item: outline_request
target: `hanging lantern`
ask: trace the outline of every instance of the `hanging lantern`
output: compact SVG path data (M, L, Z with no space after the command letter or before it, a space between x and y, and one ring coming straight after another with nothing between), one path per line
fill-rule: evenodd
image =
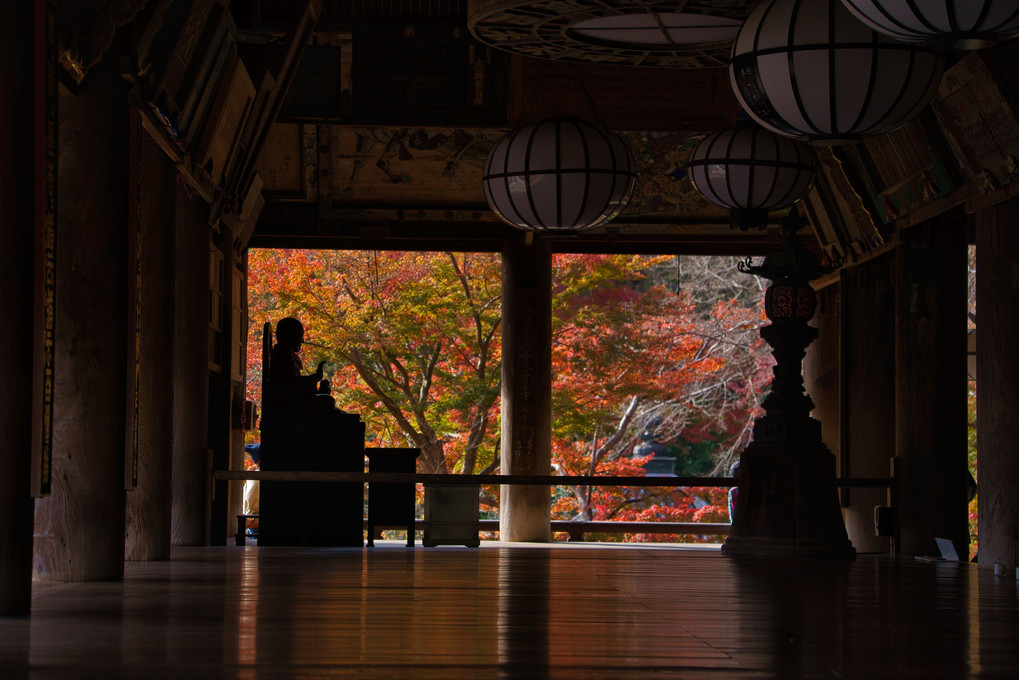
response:
M498 216L509 224L528 231L572 233L596 228L609 222L624 209L632 193L636 174L634 161L625 142L617 134L575 119L554 118L519 127L499 139L490 151L484 167L482 180L487 201Z
M716 132L704 138L694 149L687 163L690 178L696 190L709 201L733 211L733 225L745 230L754 227L764 228L768 211L788 207L808 192L815 176L814 150L804 143L777 135L753 125L746 125Z
M940 82L944 62L937 52L921 45L901 42L877 33L853 17L840 0L765 0L753 11L734 40L729 75L736 96L747 113L759 123L777 133L817 143L852 143L864 137L886 133L904 124L927 104Z
M903 41L919 41L938 48L952 48L970 50L988 47L1001 40L1019 35L1019 5L1013 0L941 0L937 2L909 2L905 0L842 0L845 6L858 18L876 31Z

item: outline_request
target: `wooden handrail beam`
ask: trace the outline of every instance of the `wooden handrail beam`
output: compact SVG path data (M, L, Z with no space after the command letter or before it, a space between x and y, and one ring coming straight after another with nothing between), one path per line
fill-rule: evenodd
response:
M401 483L463 485L497 485L600 486L640 486L663 487L694 486L731 487L736 483L732 478L614 476L580 476L475 475L396 473L367 473L320 471L215 471L215 478L219 480L258 480L263 481Z
M315 482L412 483L417 484L478 485L609 486L676 487L710 487L727 488L737 485L737 480L730 477L667 477L580 475L558 476L421 474L413 473L373 473L310 471L220 471L214 473L216 480L235 480ZM886 488L891 486L892 480L884 478L855 478L836 480L836 486L843 487Z

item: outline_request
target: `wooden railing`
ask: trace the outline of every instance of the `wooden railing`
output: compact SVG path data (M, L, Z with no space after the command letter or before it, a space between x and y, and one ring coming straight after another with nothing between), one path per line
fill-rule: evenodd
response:
M582 475L471 475L402 473L372 473L317 471L215 471L215 478L219 480L260 480L265 481L403 483L455 485L524 485L547 486L632 486L655 487L733 487L738 480L728 477L670 477Z
M596 475L471 475L404 473L373 473L314 471L215 471L215 478L219 480L243 480L328 482L405 483L459 485L605 486L678 487L731 487L737 485L738 479L730 477L618 476ZM842 488L889 488L892 484L892 478L851 478L836 480L836 486Z
M737 479L729 477L669 477L581 475L559 476L421 474L413 473L371 473L304 471L215 471L215 479L237 481L246 480L306 482L337 482L437 484L478 486L483 485L593 486L676 487L705 487L728 488L736 485ZM585 533L727 535L731 525L727 523L601 521L565 520L552 520L551 527L552 533L568 533L570 541L581 541ZM836 486L842 488L892 488L892 478L853 478L836 480ZM479 523L479 531L494 532L499 531L499 521L483 519ZM416 520L416 529L423 529L424 520ZM243 533L243 524L238 533L239 541Z

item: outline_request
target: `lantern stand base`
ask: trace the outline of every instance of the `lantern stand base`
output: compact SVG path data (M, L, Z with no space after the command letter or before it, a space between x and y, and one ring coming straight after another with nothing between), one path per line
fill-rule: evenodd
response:
M835 482L835 457L820 440L818 421L807 417L786 444L752 442L743 452L740 459L740 482L732 528L722 550L725 555L809 556L851 558L857 553L848 538L840 509ZM816 441L809 433L817 427ZM765 427L776 424L764 422Z

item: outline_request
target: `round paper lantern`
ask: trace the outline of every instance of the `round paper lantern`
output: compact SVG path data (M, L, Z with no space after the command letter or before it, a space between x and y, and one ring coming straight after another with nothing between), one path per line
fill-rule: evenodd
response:
M902 41L921 41L940 48L952 48L970 50L988 47L999 41L1019 34L1019 4L1012 0L942 0L923 2L908 0L842 0L846 7L858 18L876 31Z
M730 66L730 81L741 105L754 120L777 133L817 143L852 143L864 137L886 133L906 123L928 103L942 78L943 60L936 51L918 44L901 42L877 33L855 18L838 0L765 0L751 13L734 41Z
M756 126L748 125L716 132L704 138L694 149L687 163L688 172L695 189L711 203L732 209L734 225L744 230L754 226L764 227L767 211L788 207L808 192L815 176L815 152L808 144L775 134Z
M575 119L555 118L518 127L498 140L487 157L482 176L486 200L500 218L518 228L538 232L577 232L596 228L609 222L623 210L632 192L636 175L634 161L626 144L617 134Z

